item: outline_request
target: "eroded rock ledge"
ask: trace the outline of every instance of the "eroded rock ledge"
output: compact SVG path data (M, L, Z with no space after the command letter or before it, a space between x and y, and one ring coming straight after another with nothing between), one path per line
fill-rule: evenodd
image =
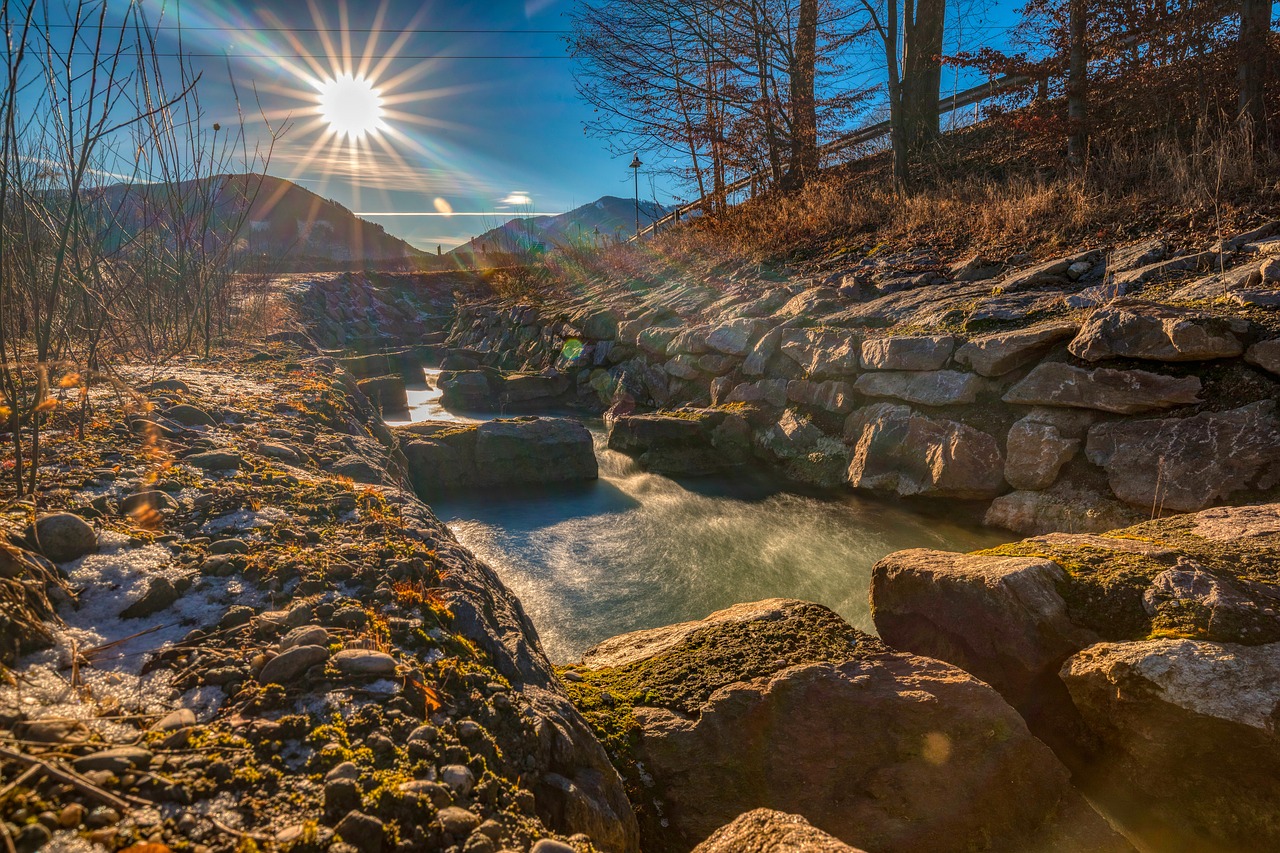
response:
M876 627L889 645L950 662L985 680L1023 713L1031 727L1141 832L1172 849L1269 849L1280 845L1280 555L1280 503L1206 510L1098 535L1049 535L970 555L918 550L891 554L874 568L871 598Z

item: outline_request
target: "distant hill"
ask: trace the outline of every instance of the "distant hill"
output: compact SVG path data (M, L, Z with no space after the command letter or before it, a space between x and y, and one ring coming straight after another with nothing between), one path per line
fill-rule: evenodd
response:
M270 258L276 268L286 270L342 269L351 267L418 268L430 265L434 258L385 231L383 226L361 219L337 201L324 198L288 180L271 176L261 177L240 175L216 176L199 185L189 181L175 186L189 200L216 191L214 225L240 220L246 198L253 198L239 238L239 251ZM161 200L170 189L164 184L139 186L117 185L105 189L105 202L117 211L117 219L128 231L152 228L167 221L153 211L166 209Z
M469 242L453 250L450 254L497 253L517 253L541 246L547 250L558 245L587 244L627 237L635 232L635 200L605 196L596 201L559 215L517 218L475 237ZM640 201L640 222L642 228L668 213L670 208L652 202Z

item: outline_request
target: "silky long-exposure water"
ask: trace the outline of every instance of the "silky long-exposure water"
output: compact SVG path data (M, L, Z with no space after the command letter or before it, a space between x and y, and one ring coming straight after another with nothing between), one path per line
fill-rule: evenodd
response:
M870 500L847 493L800 494L762 477L745 474L680 481L640 471L629 458L603 447L603 436L596 433L601 479L595 483L509 493L485 494L435 503L433 508L466 546L492 565L526 607L552 660L569 663L596 642L620 633L700 618L731 604L773 597L794 597L826 604L862 630L873 631L867 599L871 568L878 559L896 550L915 547L968 550L1008 541L998 533L917 511L899 504Z

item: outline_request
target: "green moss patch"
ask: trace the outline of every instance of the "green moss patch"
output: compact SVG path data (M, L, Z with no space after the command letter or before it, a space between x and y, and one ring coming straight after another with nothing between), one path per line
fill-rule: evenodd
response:
M1196 516L1192 514L1151 521L1105 535L1109 538L1141 542L1170 553L1151 555L1130 553L1089 544L1056 543L1037 538L1009 544L977 553L1002 556L1036 557L1051 560L1064 570L1068 578L1058 587L1073 621L1112 641L1175 637L1253 644L1280 641L1280 623L1260 610L1252 615L1227 609L1214 611L1194 601L1170 601L1159 604L1154 615L1148 615L1142 598L1156 576L1177 564L1180 556L1224 580L1239 582L1259 593L1280 599L1280 534L1237 538L1227 541L1210 540L1195 534Z

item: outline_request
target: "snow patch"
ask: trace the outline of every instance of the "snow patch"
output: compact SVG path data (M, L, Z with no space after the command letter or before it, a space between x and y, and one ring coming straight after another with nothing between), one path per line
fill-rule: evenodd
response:
M100 551L66 565L71 586L79 591L78 607L62 613L63 625L49 625L54 635L53 647L27 656L14 671L14 684L0 686L0 708L19 709L34 718L57 717L82 720L108 740L132 740L138 729L97 717L99 707L117 707L123 713L163 714L180 704L168 669L142 674L142 669L151 655L181 642L192 629L217 623L231 603L260 605L261 594L250 592L240 578L201 578L169 608L146 618L122 619L119 614L146 593L152 579L162 577L174 581L191 572L177 563L168 547L156 544L132 546L126 536L109 531L100 534ZM223 698L220 691L207 688L187 693L199 714L209 717ZM78 670L71 664L79 656Z

